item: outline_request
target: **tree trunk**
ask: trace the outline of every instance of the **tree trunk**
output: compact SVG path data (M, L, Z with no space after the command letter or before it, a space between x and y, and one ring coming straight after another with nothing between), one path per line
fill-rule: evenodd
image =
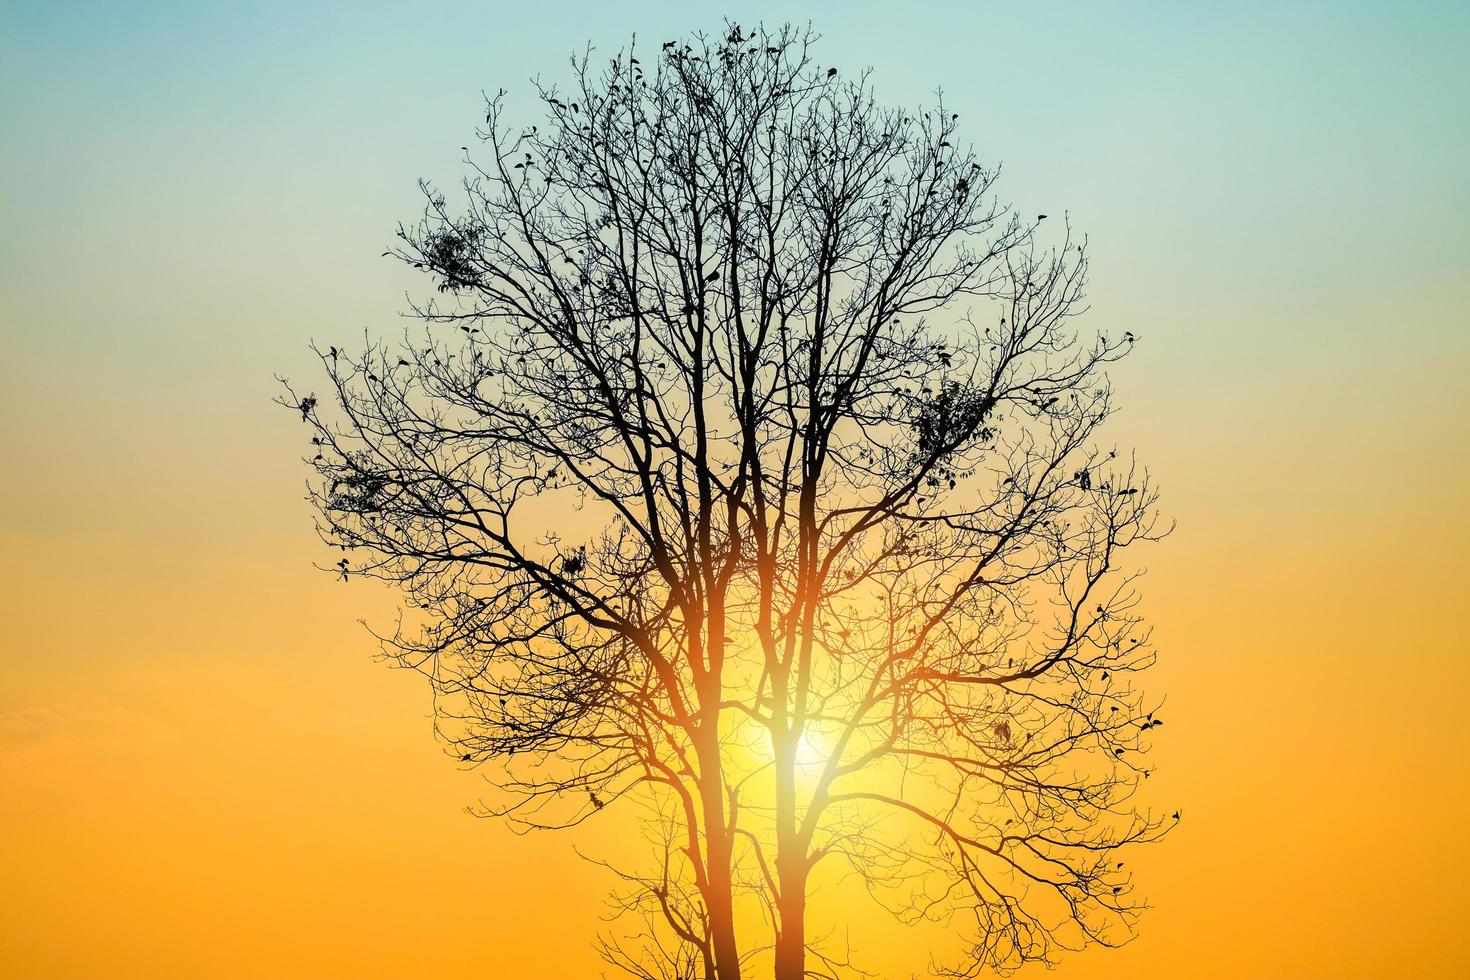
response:
M732 843L724 808L722 769L719 744L712 728L700 738L701 774L700 789L705 831L705 859L708 888L705 897L710 923L710 936L717 980L741 980L741 965L734 920L732 865Z
M719 836L724 843L717 846L711 841L708 858L710 891L708 906L717 980L741 980L741 968L735 930L730 862L731 857L727 839L721 829Z
M805 980L805 919L807 864L805 849L800 839L796 818L796 753L798 738L787 736L778 747L776 768L777 874L780 891L778 901L779 927L775 949L775 980Z

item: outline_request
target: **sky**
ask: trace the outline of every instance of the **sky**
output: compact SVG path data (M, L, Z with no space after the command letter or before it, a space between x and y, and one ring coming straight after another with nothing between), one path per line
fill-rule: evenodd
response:
M520 836L464 812L485 789L433 743L426 688L377 662L359 620L391 616L393 596L316 572L300 420L271 405L277 374L311 379L308 345L400 332L411 278L379 257L397 222L417 214L419 177L452 187L488 89L531 111L529 77L562 78L572 51L719 27L722 13L684 3L4 4L0 10L0 316L6 374L0 404L0 975L34 978L597 977L591 946L610 881L574 855L568 835ZM1467 975L1462 889L1470 868L1463 816L1470 803L1470 645L1459 620L1470 599L1467 307L1470 6L1451 3L971 3L752 3L737 19L813 23L824 63L871 68L883 99L913 105L942 88L983 158L1004 165L999 191L1025 212L1065 213L1091 237L1093 327L1138 335L1137 353L1114 373L1121 409L1111 433L1149 463L1180 530L1150 554L1145 599L1163 656L1147 687L1169 699L1149 792L1185 811L1180 832L1136 861L1152 908L1131 946L1070 957L1055 977L1383 978Z

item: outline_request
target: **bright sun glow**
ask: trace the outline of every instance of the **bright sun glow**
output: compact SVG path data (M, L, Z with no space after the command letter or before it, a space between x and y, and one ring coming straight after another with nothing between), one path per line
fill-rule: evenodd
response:
M830 749L821 733L808 728L803 731L797 746L795 762L798 767L808 771L818 769L827 762Z

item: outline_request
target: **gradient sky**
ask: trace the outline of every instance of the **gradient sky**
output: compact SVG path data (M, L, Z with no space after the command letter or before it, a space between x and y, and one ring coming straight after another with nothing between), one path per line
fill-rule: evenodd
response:
M569 51L589 40L610 51L634 31L651 43L720 21L680 4L3 4L0 16L0 306L6 380L0 391L0 608L0 975L31 978L595 978L590 945L609 880L572 856L570 836L519 837L462 812L482 788L434 746L423 686L374 662L357 618L388 615L392 597L315 572L299 420L269 405L277 372L311 380L305 346L394 331L411 278L378 257L397 220L415 215L419 176L453 186L487 88L530 110L528 76L561 77ZM1470 8L1463 4L1008 4L750 3L739 18L814 22L824 63L873 67L881 96L912 104L942 86L984 158L1005 163L1000 191L1025 211L1068 212L1093 243L1092 326L1143 338L1116 378L1123 410L1111 433L1150 463L1181 530L1151 553L1146 595L1164 657L1148 687L1170 699L1151 792L1186 812L1180 833L1136 862L1153 908L1132 947L1069 959L1057 977L1376 978L1470 975L1462 890L1469 875L1470 648L1460 621L1470 600L1466 269L1470 259Z

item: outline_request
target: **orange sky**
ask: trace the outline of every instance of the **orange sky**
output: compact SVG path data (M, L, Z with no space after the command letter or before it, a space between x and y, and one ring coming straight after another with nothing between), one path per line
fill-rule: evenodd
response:
M610 881L574 856L566 834L521 838L463 813L482 786L432 743L423 686L376 663L356 618L388 615L390 596L316 572L297 419L270 406L273 372L303 373L305 344L394 329L408 280L376 259L422 173L451 181L478 90L557 66L572 41L543 31L443 41L455 56L433 61L406 13L218 23L176 11L93 24L78 10L2 25L0 120L15 134L0 163L11 179L0 220L0 289L9 371L0 399L0 610L0 975L29 978L597 977L591 943ZM1058 977L1403 978L1470 975L1462 918L1470 851L1461 827L1470 799L1469 649L1458 617L1467 606L1467 413L1465 124L1460 120L1465 17L1421 11L1388 21L1346 5L1336 14L1192 14L1188 25L1135 11L1055 28L1074 54L1106 27L1125 57L1072 61L1016 109L967 93L968 49L958 42L888 52L877 8L813 14L840 58L874 63L882 91L919 99L939 81L1008 166L1002 184L1024 206L1066 207L1093 238L1095 329L1136 331L1139 351L1116 375L1122 408L1111 434L1150 463L1181 530L1147 553L1146 600L1163 658L1146 687L1169 698L1149 792L1186 815L1179 833L1134 861L1153 907L1132 947L1070 958ZM692 25L674 9L652 5L586 28L601 39ZM1006 6L992 20L955 8L962 27L1042 32L1045 19ZM873 962L895 970L902 950L875 949Z

